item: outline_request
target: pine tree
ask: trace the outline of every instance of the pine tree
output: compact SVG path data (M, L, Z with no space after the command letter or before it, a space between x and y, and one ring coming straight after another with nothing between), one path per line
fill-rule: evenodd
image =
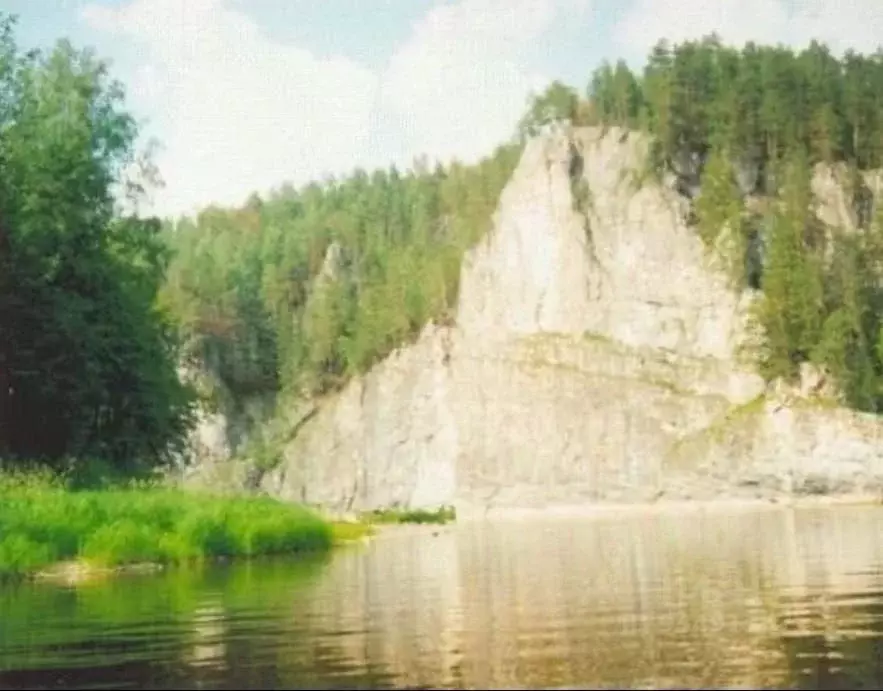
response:
M783 377L789 378L796 375L800 363L808 360L820 339L824 315L822 269L821 257L808 246L807 239L813 222L809 170L805 154L798 152L791 155L783 167L783 181L779 191L778 202L768 220L768 254L763 280L764 292L758 307L758 318L765 333L767 342L761 365L764 373L768 378Z

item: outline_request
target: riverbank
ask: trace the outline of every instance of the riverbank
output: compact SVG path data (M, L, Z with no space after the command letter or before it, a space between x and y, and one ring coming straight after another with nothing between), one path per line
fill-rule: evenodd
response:
M647 515L684 512L741 512L745 511L822 508L844 506L877 506L883 508L883 497L874 493L852 493L854 494L781 496L756 498L736 497L719 497L704 499L662 499L651 502L608 502L554 505L539 507L479 507L463 505L457 507L458 521L467 522L490 520L523 520L555 518L569 519L576 518L611 517L633 515Z
M62 481L47 475L0 473L0 578L29 577L71 583L118 574L158 570L168 566L238 558L323 552L337 544L358 542L375 534L400 534L406 525L432 536L454 521L562 519L656 514L671 512L731 512L853 505L883 505L878 494L845 494L825 496L731 497L686 500L662 499L652 502L571 504L530 508L457 506L435 510L381 510L345 516L326 515L304 507L287 504L271 498L221 495L154 485L71 491Z
M64 580L155 566L199 562L204 560L327 551L336 543L361 539L373 530L368 524L331 522L310 509L266 498L224 496L152 486L73 491L49 476L3 474L0 478L0 578L59 575Z

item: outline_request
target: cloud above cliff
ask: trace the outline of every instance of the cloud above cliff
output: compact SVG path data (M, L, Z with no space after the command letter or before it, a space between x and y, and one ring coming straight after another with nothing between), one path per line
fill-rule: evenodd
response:
M883 7L878 0L711 0L635 0L613 30L614 39L622 54L634 62L640 62L661 36L676 42L717 32L724 42L740 45L748 41L773 44L782 43L798 47L806 45L814 38L826 43L838 54L850 48L863 52L873 52L883 41Z
M216 0L135 0L115 9L87 5L82 16L94 27L122 35L143 47L143 57L127 87L135 107L150 116L152 132L162 140L163 151L157 159L166 185L159 209L178 211L213 201L228 202L244 198L252 189L263 189L306 172L309 176L344 168L366 144L377 78L370 71L346 59L321 59L296 46L279 44L267 38L256 23L245 14Z
M133 107L150 116L152 132L164 143L158 162L167 186L160 196L157 210L178 212L214 201L236 203L254 189L263 190L289 179L297 183L360 166L408 164L417 153L472 159L484 153L512 131L530 89L540 87L548 78L525 64L522 49L540 38L563 14L584 11L587 0L462 0L437 4L418 20L382 68L372 69L347 58L319 56L307 49L273 39L241 8L223 0L131 0L118 6L86 5L80 16L91 27L135 42L142 49L135 72L127 80Z

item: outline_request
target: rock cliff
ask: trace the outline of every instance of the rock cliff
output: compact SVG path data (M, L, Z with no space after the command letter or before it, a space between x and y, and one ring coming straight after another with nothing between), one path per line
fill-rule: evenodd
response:
M300 419L279 465L263 477L261 488L276 496L344 511L396 505L418 507L454 504L458 509L705 497L720 495L874 490L883 477L883 453L876 441L883 427L875 418L810 402L784 403L766 393L763 381L739 360L740 347L750 337L745 313L753 295L735 293L685 220L689 203L672 186L641 179L648 143L641 134L619 130L583 129L543 136L530 142L501 199L489 234L464 260L455 326L427 326L416 344L403 348Z

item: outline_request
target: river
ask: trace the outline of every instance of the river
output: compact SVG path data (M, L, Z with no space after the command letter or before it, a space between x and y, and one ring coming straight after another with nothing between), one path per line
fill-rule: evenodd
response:
M803 509L687 509L665 512L612 513L593 517L514 518L433 528L388 530L367 544L342 548L319 560L274 560L122 577L70 587L40 583L0 586L0 689L147 688L151 689L494 688L880 688L883 674L883 507L839 507Z

